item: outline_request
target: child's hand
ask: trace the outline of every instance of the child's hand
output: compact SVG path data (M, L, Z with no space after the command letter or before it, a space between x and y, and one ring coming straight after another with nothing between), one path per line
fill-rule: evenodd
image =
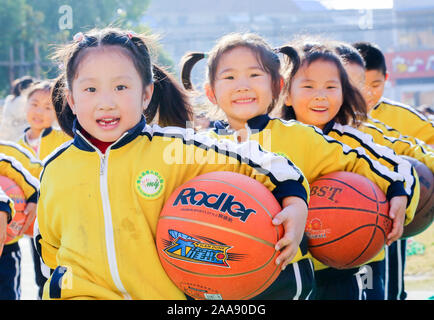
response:
M386 245L390 245L397 240L402 236L405 218L406 207L407 203L407 196L398 196L392 198L389 203L390 204L389 213L390 218L393 220L393 224L391 232L388 235Z
M36 203L30 202L28 203L27 203L24 213L26 216L26 220L23 226L18 235L19 236L21 236L29 227L34 220L36 216L36 210L37 206Z
M308 210L305 201L298 197L292 196L294 197L288 197L283 200L283 210L274 217L273 222L274 225L278 225L282 224L285 232L283 236L276 244L276 251L281 250L281 251L276 260L276 265L281 265L281 269L284 270L286 266L292 261L296 254L304 233Z
M8 214L5 212L4 211L0 211L0 258L1 256L4 244L6 240L7 234L7 227L8 223L7 222Z

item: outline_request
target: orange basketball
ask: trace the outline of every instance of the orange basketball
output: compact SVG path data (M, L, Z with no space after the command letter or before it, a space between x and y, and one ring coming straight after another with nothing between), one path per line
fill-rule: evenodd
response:
M281 207L272 194L265 186L253 179L240 174L229 172L211 172L197 177L178 187L168 199L160 215L157 230L156 243L161 263L173 282L188 295L196 299L251 299L270 286L280 273L280 268L274 263L278 253L274 248L275 244L283 235L283 228L272 225L272 217L281 211Z
M337 269L349 269L366 263L378 254L385 244L388 233L391 231L392 221L388 216L389 206L384 193L370 180L357 174L349 172L334 172L321 177L311 184L310 198L307 222L305 231L308 238L308 246L312 256L324 264Z
M405 156L401 156L410 162L415 169L418 175L420 184L420 198L413 220L408 225L404 226L404 229L402 238L406 238L414 236L426 230L432 223L434 216L434 176L430 169L423 163L413 158Z
M25 221L25 217L24 210L26 206L26 202L24 194L22 190L13 180L9 178L4 176L0 176L0 186L4 192L4 193L8 195L14 203L15 214L12 220L7 227L7 234L6 243L12 241L17 235L20 231Z

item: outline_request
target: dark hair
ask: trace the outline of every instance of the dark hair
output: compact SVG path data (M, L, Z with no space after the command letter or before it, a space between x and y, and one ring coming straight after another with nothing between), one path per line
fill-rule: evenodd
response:
M28 76L23 76L23 77L16 79L12 84L12 89L11 91L13 96L16 97L21 95L22 91L28 88L34 81L34 80L32 77Z
M286 68L285 77L286 83L285 88L285 92L289 93L291 86L292 80L298 71L304 66L308 67L312 63L319 60L327 61L335 64L338 70L340 80L342 85L343 103L334 119L336 122L344 125L349 124L353 125L357 127L360 123L366 119L366 104L362 95L356 88L352 86L339 56L337 55L332 47L319 43L296 43L294 47L297 51L300 59L300 63L294 65L290 68ZM283 105L280 116L285 120L294 119L294 109L290 106Z
M22 92L25 94L28 100L35 92L39 91L43 91L49 93L51 93L52 88L53 84L51 81L47 80L44 81L34 82L33 81L32 85Z
M337 42L331 42L334 47L337 53L340 57L342 59L343 63L349 63L356 64L362 67L363 68L365 68L365 63L363 58L356 48L349 44L344 42L339 42L335 41Z
M193 91L194 89L190 79L191 70L197 62L206 57L208 58L207 73L207 78L211 86L214 87L215 80L218 64L223 54L236 48L243 47L250 49L257 57L258 61L263 69L271 76L272 88L272 94L273 100L266 112L271 112L275 106L280 94L280 80L281 76L280 71L281 65L280 60L275 50L272 49L263 38L258 35L251 33L232 33L222 37L208 54L195 52L188 53L181 58L181 76L184 87L188 90Z
M143 89L154 82L154 92L149 105L144 113L147 122L151 122L159 111L159 124L165 126L171 125L185 127L187 122L192 118L191 106L185 93L174 77L162 68L151 62L151 55L147 44L154 41L151 37L132 33L115 28L106 28L99 30L92 30L84 34L78 34L73 42L58 49L54 55L54 59L60 60L63 72L58 78L53 90L52 97L58 119L59 124L66 133L73 136L72 125L75 117L67 103L64 94L64 88L72 89L72 82L76 75L78 66L80 62L90 49L105 46L118 46L124 49L125 54L130 57L137 71L141 77Z
M372 43L366 42L357 42L352 44L353 47L356 48L363 58L365 62L365 66L366 70L376 70L380 71L384 75L386 75L387 71L386 63L385 58L383 54L378 46Z

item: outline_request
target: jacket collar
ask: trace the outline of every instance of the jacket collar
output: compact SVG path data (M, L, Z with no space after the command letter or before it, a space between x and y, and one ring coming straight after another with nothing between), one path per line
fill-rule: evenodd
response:
M262 131L266 127L270 120L270 118L268 114L263 114L265 115L260 115L250 119L247 122L248 127L252 130L258 131ZM234 133L233 129L231 129L228 123L223 121L216 121L214 124L214 128L213 130L220 135L229 135Z
M335 123L336 122L332 119L325 125L322 131L323 131L323 133L327 135L331 130L333 127ZM286 106L288 113L290 119L287 120L297 120L296 117L294 110L292 106Z
M110 145L109 148L114 149L120 148L133 140L140 135L146 125L146 121L143 115L141 120L133 127L127 131L117 140ZM94 152L97 148L86 139L83 134L83 129L75 118L73 125L74 140L73 144L81 150L85 151Z
M44 137L48 135L52 132L53 129L50 125L50 127L43 129L40 135L40 137ZM28 127L24 129L24 133L25 133L32 128Z

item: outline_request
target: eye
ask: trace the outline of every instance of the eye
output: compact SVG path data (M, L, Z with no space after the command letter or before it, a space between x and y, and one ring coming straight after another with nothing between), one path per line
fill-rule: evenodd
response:
M234 76L228 75L229 76L224 76L223 79L228 80L233 80L234 78Z
M96 92L96 88L92 87L88 87L90 88L86 88L84 91L93 93Z
M115 90L118 91L125 90L127 87L124 85L117 85Z

